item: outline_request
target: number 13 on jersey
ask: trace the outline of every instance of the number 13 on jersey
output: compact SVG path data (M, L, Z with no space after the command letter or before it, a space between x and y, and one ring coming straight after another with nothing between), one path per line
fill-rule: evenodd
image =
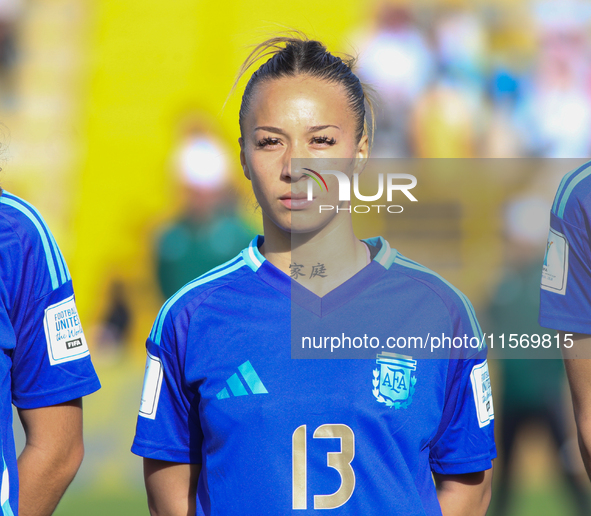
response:
M351 463L355 454L355 437L351 428L343 424L325 424L320 426L314 431L313 438L324 438L339 439L341 444L341 450L337 452L327 452L327 466L336 469L341 477L341 485L336 492L326 495L314 495L314 509L332 509L344 505L350 498L355 488L355 475ZM301 425L294 432L292 436L292 506L293 510L302 509L307 509L307 448L306 425Z

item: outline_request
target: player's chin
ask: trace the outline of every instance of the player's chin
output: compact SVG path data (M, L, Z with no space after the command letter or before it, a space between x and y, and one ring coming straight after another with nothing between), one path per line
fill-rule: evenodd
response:
M334 217L334 213L328 212L321 212L316 202L311 205L300 209L286 207L283 203L278 203L274 205L268 206L263 210L267 217L271 219L276 227L285 232L290 233L314 233L324 228Z
M318 214L300 212L294 213L290 212L281 214L279 216L271 217L274 225L283 232L292 234L313 233L321 229L326 225L326 221L319 219Z
M303 211L291 213L291 217L290 232L300 234L317 232L323 229L333 218L330 214L321 214L309 210L304 212Z

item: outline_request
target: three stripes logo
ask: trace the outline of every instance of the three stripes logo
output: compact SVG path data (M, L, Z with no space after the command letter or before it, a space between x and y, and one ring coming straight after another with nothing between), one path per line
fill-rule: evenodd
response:
M242 396L251 394L267 394L268 392L249 360L238 366L239 376L236 372L226 380L228 388L224 387L217 395L217 399L221 400L235 396Z

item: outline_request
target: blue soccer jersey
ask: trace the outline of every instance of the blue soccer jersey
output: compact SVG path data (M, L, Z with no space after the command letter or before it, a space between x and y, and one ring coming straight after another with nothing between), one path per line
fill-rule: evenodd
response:
M2 469L0 492L0 505L4 516L18 515L18 478L15 445L12 430L12 404L23 410L59 404L94 392L100 385L90 360L88 349L76 310L71 280L67 267L52 235L36 209L17 197L1 191L0 200L0 392L2 399L0 405Z
M550 228L544 260L541 282L540 314L539 321L541 326L569 332L591 334L591 247L590 242L591 220L591 161L567 174L562 180L555 197L550 216Z
M332 514L381 514L432 515L441 514L431 473L458 474L488 470L496 453L493 436L494 418L485 349L470 350L463 357L446 360L413 358L413 352L397 353L387 349L375 350L373 359L325 360L292 360L293 318L305 318L317 333L319 321L344 320L370 318L375 334L396 336L398 332L482 338L469 301L434 273L397 253L381 238L365 241L374 251L374 260L352 278L320 299L268 262L258 250L263 238L258 236L238 257L192 282L165 303L156 320L147 343L147 366L133 452L141 456L168 461L203 464L198 486L198 515L251 515L306 514L329 508Z

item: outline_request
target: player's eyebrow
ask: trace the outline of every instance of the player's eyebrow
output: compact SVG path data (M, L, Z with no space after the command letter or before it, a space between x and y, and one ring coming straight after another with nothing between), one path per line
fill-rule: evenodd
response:
M338 130L341 130L339 126L328 124L326 125L320 125L308 127L308 132L313 132L322 131L328 128L334 128Z
M328 124L322 125L310 126L307 129L308 132L316 132L324 130L328 128L334 128L338 130L341 130L339 126ZM257 126L253 131L262 130L279 134L287 134L281 129L276 127L270 126Z
M261 130L284 135L286 133L281 129L276 127L270 126L258 126L253 130L256 131Z

